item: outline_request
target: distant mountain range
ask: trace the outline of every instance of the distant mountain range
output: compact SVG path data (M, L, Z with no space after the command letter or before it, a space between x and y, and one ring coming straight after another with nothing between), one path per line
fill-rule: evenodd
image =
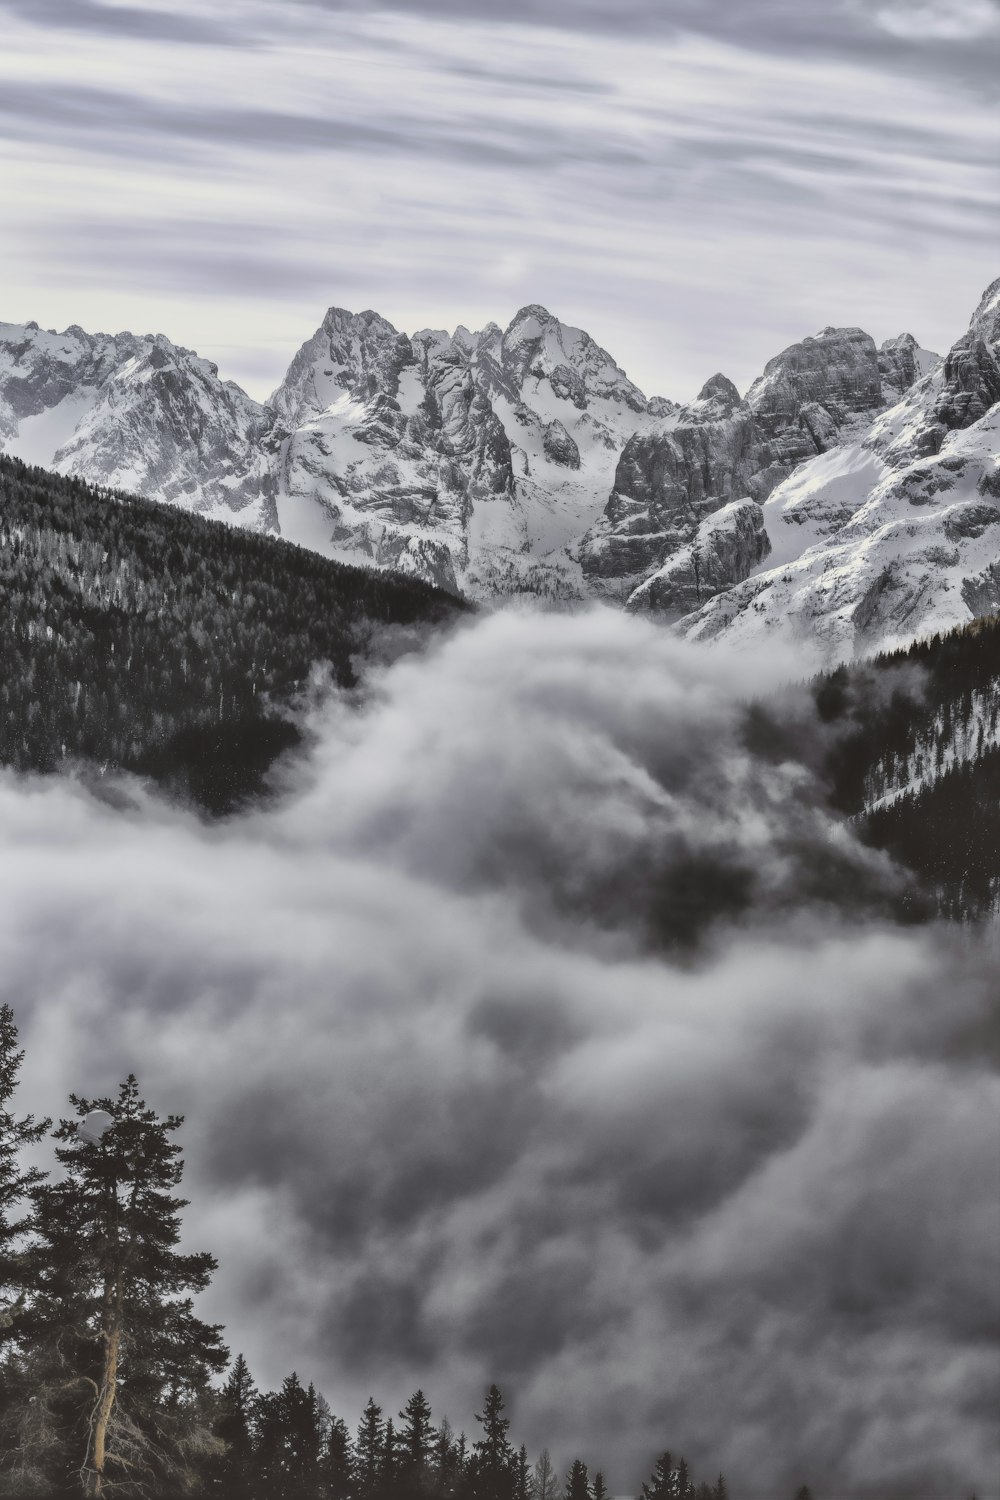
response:
M0 447L30 462L296 542L330 558L390 568L480 600L529 593L560 600L596 597L657 614L692 639L766 640L787 634L812 642L821 657L844 659L956 626L1000 607L1000 278L987 289L967 330L941 359L904 334L881 345L858 328L829 328L777 354L743 397L722 374L711 377L693 404L646 397L592 338L534 305L522 309L505 330L401 333L375 313L331 309L267 403L256 403L209 362L163 337L42 331L36 324L0 324Z

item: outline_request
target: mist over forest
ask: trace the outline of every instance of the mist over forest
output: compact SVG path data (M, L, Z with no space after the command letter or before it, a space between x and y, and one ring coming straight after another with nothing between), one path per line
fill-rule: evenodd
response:
M529 1453L547 1444L560 1465L579 1454L621 1494L638 1485L662 1448L685 1452L699 1476L724 1470L739 1497L789 1494L806 1478L818 1496L991 1496L997 1462L994 1276L1000 1205L995 1129L999 1099L995 927L966 930L912 917L912 880L833 812L808 739L825 733L788 655L763 663L679 643L646 621L599 609L572 614L514 610L463 620L416 654L393 636L362 687L328 688L301 723L302 744L272 769L272 799L214 821L123 773L89 779L2 774L0 816L11 857L0 868L0 963L26 1051L20 1106L58 1116L70 1090L99 1097L132 1070L153 1107L185 1115L185 1243L217 1255L221 1269L197 1303L266 1387L293 1370L349 1418L374 1393L392 1411L421 1386L438 1414L471 1431L474 1394L496 1380ZM800 708L802 754L766 752L748 733L748 702L791 692Z

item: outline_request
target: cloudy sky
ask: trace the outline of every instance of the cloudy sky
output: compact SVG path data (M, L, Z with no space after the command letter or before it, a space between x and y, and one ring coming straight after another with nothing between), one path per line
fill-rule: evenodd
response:
M827 324L862 324L879 339L909 328L930 348L949 346L996 269L1000 224L1000 7L995 0L739 0L393 0L43 0L0 0L0 120L4 211L0 231L4 319L167 334L211 357L256 394L266 394L327 306L374 307L405 329L507 320L520 305L536 300L597 336L647 392L685 398L719 367L744 386L779 347Z
M153 803L104 805L66 782L0 777L0 995L14 1004L27 1051L21 1106L58 1115L70 1090L101 1096L131 1067L157 1109L184 1112L188 1242L221 1260L202 1313L222 1319L260 1381L273 1386L294 1366L353 1425L369 1392L394 1413L420 1384L438 1415L469 1428L485 1381L500 1381L533 1456L547 1442L560 1469L580 1453L621 1493L638 1485L663 1447L686 1452L700 1476L725 1469L740 1500L786 1500L807 1480L825 1500L998 1500L999 1033L996 937L900 927L888 919L899 877L826 815L806 765L752 757L741 733L746 696L788 676L788 661L758 663L678 643L647 621L596 609L582 616L498 613L389 668L356 711L335 700L318 714L312 748L278 805L213 828ZM806 745L820 729L796 693L784 708Z

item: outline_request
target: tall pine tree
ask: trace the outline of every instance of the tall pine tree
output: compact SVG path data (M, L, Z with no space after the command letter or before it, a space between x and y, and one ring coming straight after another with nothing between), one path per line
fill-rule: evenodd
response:
M258 1395L245 1358L240 1353L235 1360L220 1394L214 1432L225 1445L225 1452L212 1464L212 1493L222 1500L242 1500L250 1494L255 1472L254 1439L254 1423Z
M24 1253L24 1236L32 1227L30 1196L46 1175L38 1168L25 1166L21 1158L25 1148L38 1142L52 1123L48 1120L35 1121L30 1115L17 1119L10 1109L24 1055L17 1046L18 1034L11 1006L0 1005L0 1350L16 1335L19 1316L30 1292L32 1279L29 1259Z
M69 1462L86 1496L141 1494L143 1486L187 1483L193 1430L201 1419L198 1405L212 1374L223 1370L228 1358L218 1329L196 1318L190 1294L206 1287L217 1264L209 1253L180 1254L180 1213L187 1201L173 1195L183 1173L179 1146L170 1138L183 1122L179 1116L158 1117L141 1099L135 1077L130 1075L114 1098L91 1100L70 1096L78 1116L104 1108L116 1121L96 1146L78 1136L75 1119L64 1120L55 1133L63 1178L34 1188L38 1241L39 1292L33 1318L38 1405L47 1414L51 1465L64 1483Z
M564 1492L564 1500L591 1500L587 1465L579 1459L574 1459L566 1476Z
M510 1422L506 1416L502 1394L496 1384L491 1384L486 1393L483 1413L476 1416L483 1429L482 1437L474 1443L470 1464L469 1489L475 1500L512 1500L515 1467L514 1453L508 1438Z

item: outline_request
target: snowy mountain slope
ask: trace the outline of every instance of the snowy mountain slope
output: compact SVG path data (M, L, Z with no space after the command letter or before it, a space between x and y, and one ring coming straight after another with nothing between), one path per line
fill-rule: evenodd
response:
M135 491L227 520L239 512L241 524L264 530L272 521L270 462L259 446L267 421L265 410L231 382L221 382L216 366L161 336L90 335L75 326L58 335L29 325L0 324L0 445L14 457L103 485Z
M330 557L393 568L480 598L535 593L562 600L596 596L663 615L692 636L755 640L786 629L814 640L818 655L842 655L961 620L997 600L993 515L997 443L990 413L1000 397L1000 368L993 345L1000 316L1000 281L985 293L968 333L940 363L906 333L880 346L859 328L829 328L780 352L743 396L719 374L686 406L643 395L607 351L536 304L520 309L506 329L402 332L376 313L330 309L266 404L254 402L203 359L160 336L49 334L32 325L0 325L0 444L36 462L290 539Z
M408 338L372 312L355 315L332 308L315 336L303 346L269 404L276 415L274 438L278 443L277 513L282 534L335 555L418 570L444 586L492 595L527 590L577 598L581 593L579 569L566 550L602 511L618 454L635 428L672 408L666 401L649 402L609 355L581 330L565 326L540 306L520 310L504 332L492 323L480 332L423 330Z
M856 433L863 432L888 399L897 400L932 359L907 333L876 348L873 338L858 328L830 328L787 348L768 363L743 400L727 377L715 375L692 405L672 410L652 431L635 435L623 451L606 511L582 544L581 559L592 590L626 597L629 608L675 613L679 594L650 581L671 576L673 558L702 545L697 539L705 518L738 500L766 505L769 495L802 465L841 446ZM794 532L778 525L776 537L766 519L756 515L751 530L767 532L768 545L724 549L698 579L691 600L692 608L742 582L777 545L783 556L798 556L807 537L814 539L833 517L814 517L797 505L782 519L799 526ZM843 483L834 503L840 519L846 519ZM721 557L730 556L733 566L727 574Z
M773 553L764 568L707 602L680 623L680 630L691 639L726 638L736 643L758 643L781 634L812 643L819 659L839 660L906 643L921 635L949 629L1000 608L1000 281L988 289L966 332L938 365L918 378L893 407L877 416L866 431L800 466L772 492L763 510Z

